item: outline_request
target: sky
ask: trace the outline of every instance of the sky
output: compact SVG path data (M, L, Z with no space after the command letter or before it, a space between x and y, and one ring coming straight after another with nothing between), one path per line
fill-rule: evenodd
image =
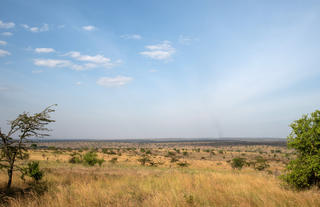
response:
M8 129L7 120L11 120L24 111L32 113L39 112L49 105L58 104L52 117L57 121L51 125L51 138L84 139L152 138L212 138L235 137L286 137L290 131L289 123L320 108L320 1L269 0L264 1L172 0L119 0L115 1L63 0L48 1L38 0L1 0L0 8L0 126L3 130Z

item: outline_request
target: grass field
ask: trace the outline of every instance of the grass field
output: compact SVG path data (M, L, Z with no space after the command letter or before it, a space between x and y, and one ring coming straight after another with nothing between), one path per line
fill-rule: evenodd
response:
M120 143L109 148L90 149L83 145L81 149L59 149L55 148L30 150L29 160L39 160L41 168L46 172L41 185L45 185L46 190L30 188L30 179L24 182L19 179L19 174L15 174L13 188L16 192L12 197L1 196L3 206L116 206L269 206L320 206L320 196L318 188L305 191L294 191L285 186L278 177L283 171L286 163L295 156L293 152L282 146L255 145L247 146L197 146L178 144L163 145L153 144L144 145L128 144L124 145ZM230 161L236 157L246 158L248 162L253 160L258 156L263 157L267 162L269 167L260 171L255 169L251 166L245 166L241 171L230 168ZM89 151L94 151L106 161L100 167L96 165L92 167L81 163L77 164L68 163L70 159L75 152L82 155ZM6 173L2 172L0 178L0 183L4 186L6 182ZM141 158L149 158L145 165L141 165Z

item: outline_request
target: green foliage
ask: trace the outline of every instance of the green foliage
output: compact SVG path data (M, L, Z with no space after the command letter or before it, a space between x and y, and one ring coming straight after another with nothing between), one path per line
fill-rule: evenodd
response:
M26 168L24 168L24 172L23 175L26 175L30 177L36 182L40 181L43 177L44 173L41 169L40 171L39 164L39 162L37 161L33 161L28 163Z
M140 148L140 152L144 153L145 151L145 149L144 148Z
M7 133L3 133L0 127L0 169L6 169L8 176L7 188L8 193L11 186L13 174L13 171L21 171L23 174L24 168L18 165L22 162L16 163L17 160L22 160L26 159L27 155L27 143L29 138L34 137L40 137L50 136L46 132L50 131L47 127L47 125L55 121L50 118L50 113L56 111L50 107L48 107L40 113L36 113L32 115L26 112L21 114L14 120L9 122L10 126ZM16 136L16 139L12 138Z
M179 161L179 159L177 157L173 156L172 155L170 162L173 163Z
M37 148L37 144L33 143L30 145L30 148L35 149Z
M82 163L83 161L83 160L81 155L77 153L73 153L71 156L70 160L69 158L69 163L76 164Z
M117 163L117 157L114 157L110 160L108 161L113 164Z
M191 164L187 163L189 162L183 161L182 162L178 162L177 165L181 167L187 167Z
M320 187L320 110L317 110L309 115L303 115L301 119L295 121L290 125L292 129L290 134L287 139L288 143L288 147L296 150L297 156L295 160L290 161L287 167L287 173L281 177L287 182L287 183L297 189L303 189L308 188L314 185Z
M267 159L266 161L262 156L258 156L254 158L256 159L255 160L253 164L254 164L254 169L261 171L266 169L267 168L271 166L267 163Z
M241 170L244 165L246 164L246 160L245 158L237 157L235 158L233 158L231 162L231 166L233 169L237 169Z
M93 166L98 163L100 167L104 161L104 159L98 159L97 154L94 152L87 152L83 157L83 163L89 165L89 166Z
M142 156L142 157L138 159L138 163L139 161L141 165L144 165L152 160L149 159L149 157L145 156Z

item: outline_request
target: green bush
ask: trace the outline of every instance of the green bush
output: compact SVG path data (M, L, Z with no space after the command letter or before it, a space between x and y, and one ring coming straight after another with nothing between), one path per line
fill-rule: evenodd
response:
M80 154L74 153L70 156L72 157L69 159L69 163L76 164L84 162L83 161L83 160Z
M183 162L178 162L177 165L181 167L188 167L190 164L185 161L181 161Z
M261 171L269 167L270 166L265 159L261 156L257 156L255 159L254 163L253 161L254 169Z
M142 156L139 160L138 158L138 163L139 161L141 165L144 165L152 160L149 159L149 157L145 156Z
M84 155L83 160L84 164L86 164L90 166L93 166L98 163L100 167L104 161L103 159L98 159L97 154L94 152L88 152Z
M290 125L292 129L290 134L287 139L288 147L296 150L297 156L295 160L290 161L287 166L287 170L286 174L282 176L282 179L288 183L291 186L297 189L304 189L309 188L314 185L320 187L320 110L316 110L315 112L311 113L311 115L305 115L300 119L295 121Z
M117 159L118 158L114 157L110 160L108 161L113 164L117 163Z
M26 175L30 177L36 182L40 181L43 177L44 173L41 169L40 171L39 164L39 162L37 161L33 161L28 163L26 168L24 170L24 175Z
M237 169L241 170L244 165L246 164L246 160L245 158L237 157L235 158L233 158L231 162L231 166L233 169Z

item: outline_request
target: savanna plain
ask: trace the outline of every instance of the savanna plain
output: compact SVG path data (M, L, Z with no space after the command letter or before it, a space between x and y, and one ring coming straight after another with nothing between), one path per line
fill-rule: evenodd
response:
M21 207L26 206L133 206L246 206L320 206L320 197L319 190L315 188L302 191L293 190L284 184L279 177L284 173L286 164L296 156L294 151L287 149L285 140L277 141L254 141L238 142L233 140L228 142L206 141L178 142L142 142L65 141L35 142L29 145L29 161L37 161L44 174L42 180L36 183L29 178L22 180L18 171L14 176L12 187L12 195L1 194L1 206ZM7 176L5 171L1 171L0 178L1 188L5 187ZM235 158L243 162L237 165Z

